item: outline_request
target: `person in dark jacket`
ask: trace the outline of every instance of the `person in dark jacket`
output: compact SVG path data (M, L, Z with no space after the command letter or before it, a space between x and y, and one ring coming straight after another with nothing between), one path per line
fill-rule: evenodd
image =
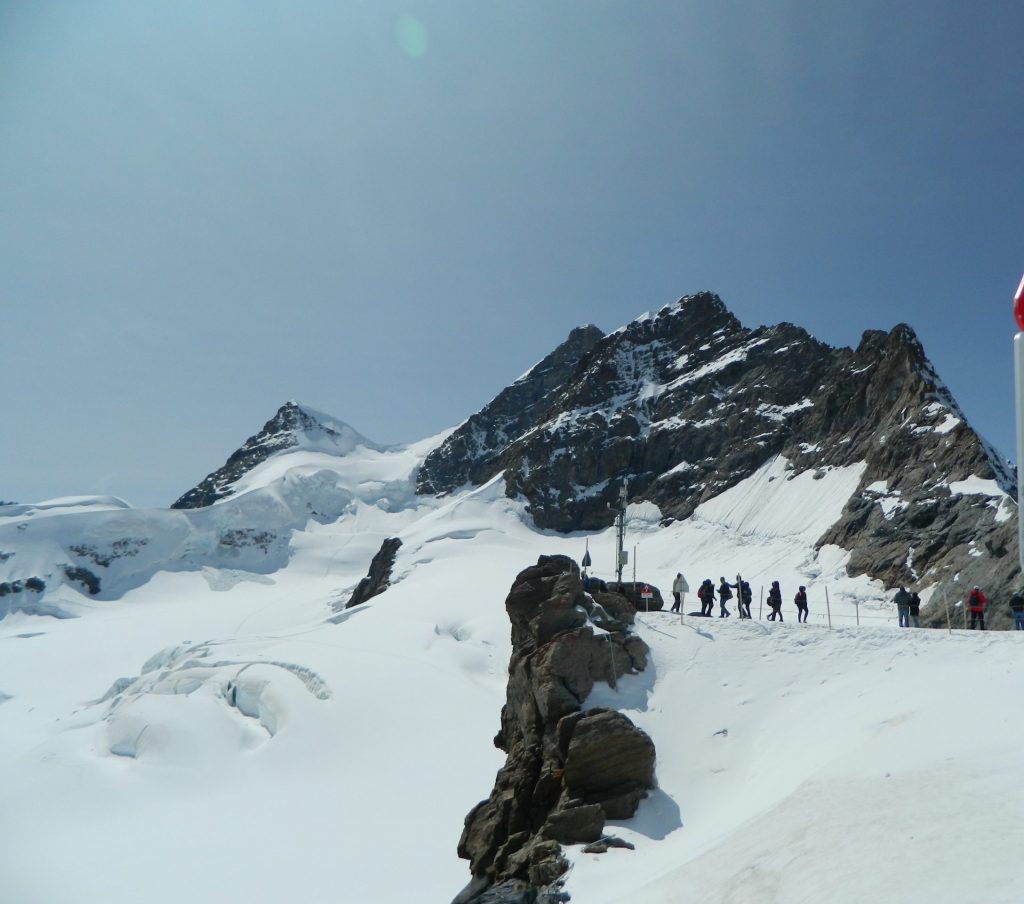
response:
M704 579L697 592L698 597L701 602L701 616L710 617L712 616L715 595L714 586L711 579Z
M1011 597L1009 601L1009 606L1013 615L1015 630L1024 630L1024 593L1018 590Z
M897 607L899 622L899 627L910 627L910 611L911 597L902 584L899 589L895 595L893 601Z
M752 618L751 612L752 590L749 582L742 579L739 594L741 613L747 620Z
M967 608L971 615L969 628L973 630L979 624L980 630L985 631L984 616L984 612L986 604L986 599L978 586L974 586L968 595L967 604Z
M794 598L794 602L798 610L798 622L802 622L806 623L809 611L808 606L806 590L805 586L801 585L798 590Z
M736 589L737 593L737 603L739 616L742 620L751 618L750 609L750 603L752 600L752 592L749 583L743 580L741 575L737 574L735 583L727 584L731 588Z
M920 628L920 623L919 619L921 602L920 595L915 591L910 594L909 620L911 626Z
M783 619L781 611L782 599L780 586L777 580L772 582L772 584L767 596L767 601L772 611L767 617L768 620L783 622Z
M725 580L724 576L721 576L718 590L720 609L720 613L719 618L727 618L731 614L726 606L726 601L732 598L732 591L729 584Z

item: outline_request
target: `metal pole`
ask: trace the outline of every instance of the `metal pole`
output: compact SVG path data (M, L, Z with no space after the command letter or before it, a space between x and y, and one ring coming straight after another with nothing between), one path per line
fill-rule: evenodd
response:
M855 601L855 605L856 623L859 627L859 599Z
M1024 451L1024 333L1018 332L1014 339L1014 353L1016 402L1017 462L1024 461L1021 456ZM1021 567L1024 568L1024 518L1020 517L1021 506L1024 501L1024 489L1020 480L1018 480L1018 554ZM1024 276L1014 298L1014 315L1020 329L1024 331Z
M951 622L948 601L948 597L944 584L942 588L943 599L947 621L948 632L951 636Z
M620 509L616 520L617 532L617 548L616 557L617 581L621 590L624 546L624 523L628 494L628 479L624 480L620 495Z
M620 587L622 582L624 521L621 509L616 517L616 580Z
M826 602L828 619L828 626L831 631L832 627L829 596L828 594L827 584L824 589L825 589Z

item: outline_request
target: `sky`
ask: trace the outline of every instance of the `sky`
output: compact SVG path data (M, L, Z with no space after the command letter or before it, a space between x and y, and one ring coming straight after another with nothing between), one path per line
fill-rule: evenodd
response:
M1024 271L1024 6L1018 2L737 2L470 2L151 0L8 0L0 5L0 306L6 377L0 397L0 498L25 502L72 494L115 494L143 506L167 505L211 471L291 398L329 412L380 443L410 442L458 424L585 322L611 330L688 293L714 290L747 327L791 320L833 345L856 345L863 331L909 322L976 429L1013 459L1012 297Z

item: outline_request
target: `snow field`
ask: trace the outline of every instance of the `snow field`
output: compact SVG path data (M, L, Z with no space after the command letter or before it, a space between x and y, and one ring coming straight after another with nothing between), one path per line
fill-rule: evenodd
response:
M115 540L140 528L152 541L143 552L111 565L110 599L88 598L64 584L53 595L76 618L58 621L15 612L0 621L0 769L17 780L0 783L0 864L5 899L24 904L170 904L184 899L255 904L450 900L469 877L455 850L466 812L488 794L504 756L492 746L505 694L510 626L502 604L515 575L545 553L581 557L588 542L597 576L612 578L614 531L568 536L538 532L499 480L437 500L414 497L410 471L429 447L387 450L354 443L344 458L305 448L270 459L246 492L198 513L146 512L75 500L73 517L19 515L32 538L5 567L42 566L76 535ZM986 845L986 897L963 897L968 883L947 875L960 860L960 824L979 834L972 801L986 802L987 828L1009 838L1022 801L1001 779L1022 739L1013 721L991 722L1021 690L1012 667L1021 644L1011 636L946 634L690 619L642 614L640 630L654 651L649 672L590 701L621 707L655 738L661 787L621 832L638 850L577 859L569 885L580 902L865 900L887 881L899 892L879 900L916 900L1001 901L999 888L1021 892L1007 868L1009 849ZM788 620L797 583L807 584L814 619L827 584L835 621L852 620L856 606L888 613L878 584L845 576L846 551L813 545L857 486L855 468L790 478L777 459L686 521L662 528L656 506L630 506L627 546L638 555L637 575L668 592L677 569L690 580L689 611L701 578L742 575L757 589L780 579ZM340 610L386 536L403 539L388 592L352 610ZM264 554L218 547L215 536L271 513L283 544ZM939 867L899 869L894 844L910 845L910 830ZM903 894L902 875L914 877L919 890Z
M656 683L640 694L624 686L625 712L656 740L660 790L680 809L645 824L643 814L613 830L637 845L636 852L615 850L601 857L576 852L568 887L576 900L597 904L633 899L656 902L833 902L1009 902L1022 900L1024 884L1017 869L1024 790L1013 777L1020 767L1024 731L1015 715L1024 687L1024 677L1017 665L1024 648L1024 635L990 635L860 628L829 631L797 626L692 620L683 625L663 613L641 616L657 669ZM614 705L617 693L602 689L587 704Z

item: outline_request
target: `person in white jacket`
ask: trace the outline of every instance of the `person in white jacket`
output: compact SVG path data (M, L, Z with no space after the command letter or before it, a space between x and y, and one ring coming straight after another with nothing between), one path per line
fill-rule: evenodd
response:
M681 606L685 601L685 595L689 588L688 583L680 571L673 582L672 590L674 598L674 602L670 612L680 612Z

